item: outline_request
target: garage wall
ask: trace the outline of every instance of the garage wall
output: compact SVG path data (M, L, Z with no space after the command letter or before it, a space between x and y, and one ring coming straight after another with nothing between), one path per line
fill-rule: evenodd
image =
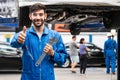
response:
M5 41L6 43L8 38L9 39L9 43L10 42L12 38L15 33L16 32L0 32L0 41Z
M78 41L78 43L81 38L85 38L86 42L89 42L90 40L90 35L92 35L92 43L93 43L102 48L104 47L104 43L106 39L107 41L107 35L106 37L107 32L97 32L99 33L95 32L82 32L78 35L77 36L77 40L75 41ZM60 33L62 36L64 43L70 42L72 38L72 35L69 33ZM117 33L114 38L116 41L117 39Z
M78 41L78 43L81 38L85 38L86 42L89 42L90 38L90 35L92 35L92 43L93 43L102 48L104 47L104 43L107 38L106 34L108 33L106 32L97 32L99 33L95 32L82 32L78 35L77 36L77 40L75 41ZM10 38L10 42L12 38L15 33L16 32L0 32L0 41L4 41L7 42L8 41L7 38ZM63 32L59 34L63 35L62 36L64 44L65 43L70 42L72 38L72 35L68 32ZM117 34L116 34L114 39L117 40Z

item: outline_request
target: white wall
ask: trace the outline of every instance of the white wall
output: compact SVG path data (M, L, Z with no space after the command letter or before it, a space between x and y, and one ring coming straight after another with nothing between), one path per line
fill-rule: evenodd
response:
M107 32L82 32L78 35L77 36L77 40L75 40L79 42L81 38L85 38L85 41L88 42L89 42L89 36L91 33L92 37L92 43L93 43L102 48L104 47L104 43L106 39L107 41L107 35L106 37ZM11 40L13 36L15 33L16 32L0 32L0 41L6 41L6 39L5 35L7 34L11 35L10 41ZM64 43L70 42L72 38L72 35L69 33L60 33L62 36ZM114 39L117 40L117 34L116 34Z
M106 39L107 41L107 35L106 37L107 32L97 32L99 33L95 32L82 32L78 35L77 36L77 40L75 40L79 42L81 38L85 38L85 41L88 42L89 42L89 36L91 33L92 37L92 43L93 43L102 48L104 47L104 43ZM64 43L70 42L72 38L72 35L69 33L60 33L62 36ZM114 38L116 41L117 39L117 33Z
M6 35L10 35L11 36L10 39L11 40L13 36L15 33L16 32L0 32L0 41L5 41L6 43Z

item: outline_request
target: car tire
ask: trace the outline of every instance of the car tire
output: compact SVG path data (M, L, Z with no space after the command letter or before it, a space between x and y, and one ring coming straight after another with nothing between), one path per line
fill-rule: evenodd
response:
M65 63L64 64L63 66L62 64L62 68L66 68L70 67L71 62L69 58L67 58Z

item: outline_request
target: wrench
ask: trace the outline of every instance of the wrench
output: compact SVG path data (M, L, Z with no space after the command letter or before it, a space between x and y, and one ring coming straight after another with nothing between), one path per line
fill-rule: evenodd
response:
M41 56L39 58L35 64L37 66L39 66L43 60L44 58L47 54L44 52L43 52ZM58 40L58 38L54 37L50 39L48 43L48 44L52 45L56 43Z

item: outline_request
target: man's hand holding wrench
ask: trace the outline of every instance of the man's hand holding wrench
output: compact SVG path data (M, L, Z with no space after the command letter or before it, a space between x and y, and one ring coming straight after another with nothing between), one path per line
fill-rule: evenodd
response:
M44 52L42 54L39 58L37 62L34 64L37 66L39 66L44 58L47 54L53 56L54 56L54 51L52 47L53 44L57 43L58 39L59 38L53 37L54 38L50 39L48 45L47 43L44 49Z

